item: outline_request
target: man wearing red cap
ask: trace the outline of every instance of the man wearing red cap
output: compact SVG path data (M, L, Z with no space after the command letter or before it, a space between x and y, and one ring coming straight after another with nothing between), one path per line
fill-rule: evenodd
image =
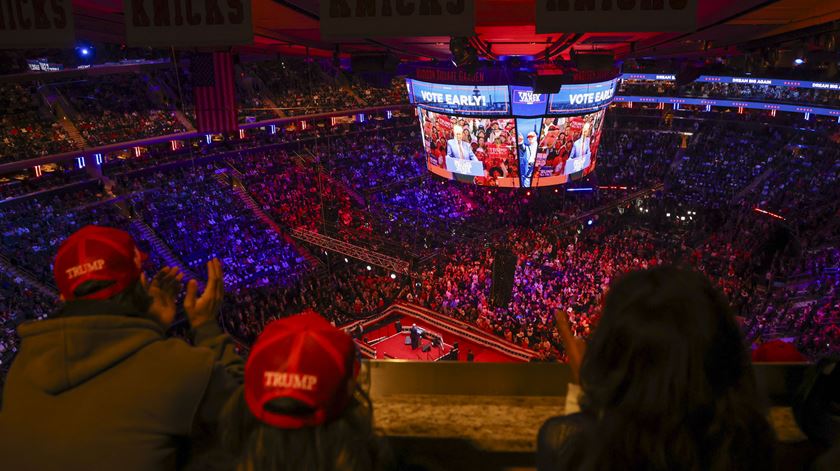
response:
M208 285L200 297L195 279L188 282L183 307L190 324L193 345L164 335L176 315L176 297L182 287L183 275L175 268L164 268L149 282L142 272L143 254L128 233L114 228L86 226L69 237L59 248L53 270L64 305L48 320L25 323L18 328L22 346L7 376L0 416L0 451L4 469L24 470L79 469L157 470L181 467L202 442L211 443L222 406L243 379L243 361L233 350L231 339L220 331L216 318L223 296L221 263L216 259L208 262Z

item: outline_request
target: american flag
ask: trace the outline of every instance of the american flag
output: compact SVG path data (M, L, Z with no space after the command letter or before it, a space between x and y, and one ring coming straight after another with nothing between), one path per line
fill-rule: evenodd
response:
M199 53L191 59L191 73L193 81L194 100L198 131L203 132L234 132L238 131L233 66L231 53L227 52Z

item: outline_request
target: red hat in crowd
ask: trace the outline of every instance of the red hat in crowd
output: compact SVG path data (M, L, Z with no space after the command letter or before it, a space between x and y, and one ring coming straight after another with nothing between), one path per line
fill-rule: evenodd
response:
M347 333L333 326L317 313L311 311L277 320L267 325L251 350L245 369L244 397L250 411L259 420L271 426L286 429L295 429L322 424L338 417L349 403L360 368L360 361L354 341ZM266 409L266 404L278 398L290 398L301 402L314 411L308 415L289 415Z
M57 286L64 300L68 301L76 299L107 299L125 290L140 278L143 263L148 256L139 250L130 234L122 230L103 226L88 225L69 236L60 246L55 259L54 274ZM75 296L74 291L86 281L112 281L111 285L84 296Z
M752 361L757 362L803 362L807 361L806 357L800 353L792 343L777 339L761 344L757 349L752 352Z

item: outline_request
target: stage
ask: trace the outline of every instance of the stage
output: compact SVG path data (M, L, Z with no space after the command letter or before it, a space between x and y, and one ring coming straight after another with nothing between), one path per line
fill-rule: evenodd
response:
M458 361L467 361L468 352L472 352L474 362L517 362L518 360L491 348L476 343L457 335L445 332L409 315L399 315L387 324L375 330L365 332L364 337L368 340L364 343L376 349L376 359L389 359L423 361L436 361L451 352L453 346L457 341L459 348ZM412 349L410 344L405 343L412 325L415 325L427 333L439 334L443 340L443 346L437 347L432 345L432 340L428 338L422 338L420 346L416 349ZM403 328L403 332L397 332L394 321L399 320ZM427 352L423 352L423 346L431 346Z

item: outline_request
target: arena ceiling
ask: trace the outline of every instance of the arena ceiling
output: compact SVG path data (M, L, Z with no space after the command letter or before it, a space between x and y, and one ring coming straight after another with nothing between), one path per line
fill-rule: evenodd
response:
M547 48L554 52L552 58L567 57L572 49L613 51L617 57L644 57L663 58L679 56L726 54L746 45L759 48L769 38L789 37L797 31L807 30L840 19L840 0L698 0L698 30L691 33L584 33L535 34L535 0L476 0L476 36L472 41L481 55L490 58L502 56L543 56ZM401 37L332 42L321 39L318 16L319 0L252 0L255 45L247 50L297 55L331 56L337 48L341 55L388 51L406 59L447 59L450 55L448 37ZM78 33L81 38L102 41L121 41L123 36L122 0L74 0Z

